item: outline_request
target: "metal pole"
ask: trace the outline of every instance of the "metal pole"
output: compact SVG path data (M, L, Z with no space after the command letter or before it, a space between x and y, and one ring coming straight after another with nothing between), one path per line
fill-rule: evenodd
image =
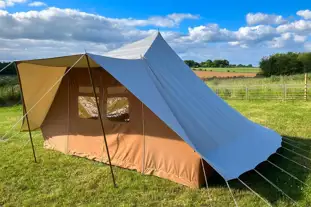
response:
M21 93L22 102L23 106L23 113L26 114L25 118L26 118L28 130L30 140L33 153L34 161L36 164L37 162L36 155L34 146L33 141L32 135L31 131L30 126L28 115L23 94L22 85L19 72L17 66L15 62L14 65L14 66L16 70L19 82L20 89Z
M90 67L88 56L89 55L85 55L86 57L86 58L88 69L90 80L93 90L93 94L95 98L95 101L96 103L99 116L101 127L104 139L104 141L107 153L110 169L113 182L115 188L116 186L117 188L114 175L112 167L110 155L106 138L106 136L103 122L100 109L99 104L97 100L97 96L93 80L93 76L92 71Z

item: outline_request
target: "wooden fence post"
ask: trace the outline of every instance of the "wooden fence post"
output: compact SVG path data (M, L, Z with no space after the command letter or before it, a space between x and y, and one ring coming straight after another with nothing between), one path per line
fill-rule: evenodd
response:
M283 98L285 102L287 98L287 89L286 84L283 84L283 96L284 94Z
M246 96L246 100L250 100L249 99L248 87L246 86L245 90Z
M305 73L305 81L304 94L304 100L307 101L307 94L308 96L307 91L307 73Z

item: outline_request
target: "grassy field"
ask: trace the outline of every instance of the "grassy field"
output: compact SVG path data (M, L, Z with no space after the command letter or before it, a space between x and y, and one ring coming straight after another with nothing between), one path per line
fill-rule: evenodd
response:
M277 76L254 78L238 78L218 79L214 79L206 81L206 82L209 86L228 85L236 85L234 86L240 85L244 85L242 86L249 85L258 85L279 84L304 84L304 74L296 74L298 75L284 76ZM311 74L308 74L308 82L310 85L311 81Z
M81 158L70 156L57 152L43 149L43 141L40 132L35 132L34 141L39 162L37 164L33 162L32 152L27 133L23 132L12 137L4 142L0 142L0 205L11 206L124 206L235 206L223 179L216 174L209 180L209 189L192 189L157 177L142 175L134 171L113 167L116 174L118 188L113 188L108 168L106 165ZM230 101L229 104L254 121L270 127L281 134L299 142L307 152L296 150L311 158L310 148L311 144L311 128L310 124L311 116L311 102L266 102ZM277 185L302 206L309 206L311 202L311 188L301 184L268 163L263 163L256 169ZM292 206L293 203L252 171L241 176L240 178L271 203L275 206ZM265 206L265 203L253 194L238 181L234 180L229 182L239 206ZM274 154L270 160L299 178L311 186L310 172ZM21 106L0 108L0 135L5 133L19 117L21 113ZM306 160L289 152L279 150L279 152L299 162L311 167L311 163ZM288 145L284 144L288 148L295 149Z
M199 68L194 68L194 70L210 71L221 72L233 72L250 73L256 73L260 72L260 68L243 67L231 68L207 68L201 67Z

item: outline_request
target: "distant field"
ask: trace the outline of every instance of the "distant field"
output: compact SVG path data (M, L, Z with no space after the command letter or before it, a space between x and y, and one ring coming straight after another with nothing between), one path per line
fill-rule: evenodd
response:
M243 68L245 67L233 68L205 68L202 67L198 68L193 68L193 70L202 71L202 70L205 71L222 72L230 72L247 73L256 73L260 72L260 68L254 68L256 67L252 68L248 67Z
M253 73L245 72L247 73L239 72L229 72L211 71L193 71L201 78L210 78L217 77L221 78L230 77L254 77L258 74L257 73Z
M221 79L217 79L207 80L206 83L210 86L228 86L232 85L237 86L242 86L261 85L282 84L304 84L304 74L295 74L297 75L283 76L273 76L269 77L251 78L237 78ZM309 73L308 76L308 84L311 84L311 73ZM201 73L205 71L195 71L196 74L201 77L200 74ZM244 77L248 77L250 76L246 76Z

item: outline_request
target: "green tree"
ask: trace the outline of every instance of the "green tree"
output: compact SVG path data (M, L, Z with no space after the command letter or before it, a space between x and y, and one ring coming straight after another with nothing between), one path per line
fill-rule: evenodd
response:
M200 67L200 64L196 62L193 60L185 60L184 62L191 68Z
M301 63L302 62L304 68L304 72L310 72L311 70L311 52L307 53L301 53L298 55L298 59Z

